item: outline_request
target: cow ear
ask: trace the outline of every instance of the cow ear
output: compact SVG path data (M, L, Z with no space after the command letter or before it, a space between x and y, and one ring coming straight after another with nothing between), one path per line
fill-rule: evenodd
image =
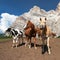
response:
M40 20L41 22L41 17Z
M8 29L11 30L11 28Z
M44 19L47 20L47 18Z

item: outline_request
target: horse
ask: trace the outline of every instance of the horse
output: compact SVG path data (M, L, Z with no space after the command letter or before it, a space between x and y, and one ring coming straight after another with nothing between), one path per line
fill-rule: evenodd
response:
M38 26L36 29L36 33L39 39L40 40L41 40L42 32L42 28L41 30ZM50 30L49 38L50 37L51 38L55 38L56 37L56 33L55 33Z
M5 32L6 37L7 36L11 35L13 39L12 49L14 47L18 47L19 43L20 43L19 39L22 38L22 44L23 42L23 32L21 31L19 31L19 29L8 28Z
M36 32L34 24L29 20L28 21L24 29L24 33L26 37L26 41L25 46L27 46L28 45L30 49L31 47L31 40L33 36L34 44L35 50L37 48L36 45Z
M50 36L56 36L56 34L55 33L51 32L51 29L49 28L46 23L47 18L46 17L42 17L40 18L40 26L39 29L37 31L39 31L39 33L38 34L41 36L42 40L43 47L42 47L42 53L44 53L44 45L46 40L46 46L47 46L48 54L51 54L50 47L49 47L50 45L49 45ZM40 34L39 33L40 33Z

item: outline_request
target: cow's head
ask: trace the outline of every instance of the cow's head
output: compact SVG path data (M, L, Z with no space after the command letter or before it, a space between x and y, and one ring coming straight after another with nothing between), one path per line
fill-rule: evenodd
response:
M8 28L5 32L6 37L7 36L10 36L11 32L11 28Z

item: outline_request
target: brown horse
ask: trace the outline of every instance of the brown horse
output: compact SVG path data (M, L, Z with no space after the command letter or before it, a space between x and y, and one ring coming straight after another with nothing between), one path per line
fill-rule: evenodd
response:
M27 23L26 27L23 29L25 30L26 42L25 46L28 45L29 47L30 49L31 47L31 40L33 36L34 44L35 49L36 47L36 32L34 24L29 20Z
M47 26L46 21L47 19L45 17L42 17L40 18L40 28L37 31L40 32L38 33L41 37L42 38L43 47L42 47L42 53L44 53L44 44L46 40L46 45L47 45L48 52L50 55L51 52L49 47L49 38L50 38L50 36L55 36L56 34L52 32L51 32L50 28ZM39 30L40 29L40 30ZM39 33L40 33L40 34Z

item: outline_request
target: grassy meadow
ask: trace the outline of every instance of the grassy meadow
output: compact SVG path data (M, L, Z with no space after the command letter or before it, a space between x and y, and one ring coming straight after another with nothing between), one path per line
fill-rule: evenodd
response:
M8 37L3 34L0 34L0 42L4 42L12 39L9 35Z

